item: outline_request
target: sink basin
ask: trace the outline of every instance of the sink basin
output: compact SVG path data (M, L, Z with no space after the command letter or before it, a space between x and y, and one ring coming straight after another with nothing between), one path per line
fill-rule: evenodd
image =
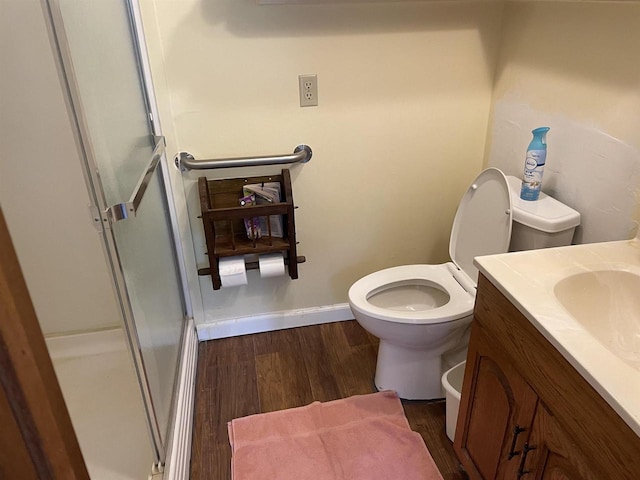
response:
M567 277L559 281L554 288L554 295L560 303L584 328L607 348L623 360L640 370L640 275L625 270L600 270L579 273Z

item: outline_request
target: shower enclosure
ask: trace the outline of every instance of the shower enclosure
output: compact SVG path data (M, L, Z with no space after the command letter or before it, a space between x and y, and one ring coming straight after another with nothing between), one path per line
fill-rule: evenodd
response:
M163 136L156 119L154 98L143 49L143 40L136 2L132 0L44 0L45 15L50 22L51 36L59 58L59 65L72 121L77 129L77 142L84 161L85 178L92 200L92 215L95 226L102 238L120 308L125 333L143 403L155 465L162 467L171 448L172 425L180 420L179 378L186 356L194 356L183 351L188 338L191 345L195 343L195 334L189 328L191 315L180 253L175 214L172 206Z

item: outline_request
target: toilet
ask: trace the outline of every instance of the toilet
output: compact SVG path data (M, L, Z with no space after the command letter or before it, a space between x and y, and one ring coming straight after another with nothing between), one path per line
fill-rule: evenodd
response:
M448 369L465 360L477 284L478 272L473 263L474 257L511 251L569 245L580 220L579 213L542 192L538 201L530 202L519 199L521 180L515 177L507 177L497 168L488 168L480 173L468 188L459 205L450 236L449 253L452 261L437 265L408 265L389 268L368 275L353 283L348 294L350 307L357 322L367 331L380 339L374 385L380 390L395 390L402 399L429 399L442 398L441 376Z

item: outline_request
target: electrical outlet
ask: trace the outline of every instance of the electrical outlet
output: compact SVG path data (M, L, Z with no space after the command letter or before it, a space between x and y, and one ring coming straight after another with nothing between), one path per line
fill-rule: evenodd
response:
M301 107L312 106L318 106L318 96L317 75L313 74L308 75L299 75L299 87L300 105Z

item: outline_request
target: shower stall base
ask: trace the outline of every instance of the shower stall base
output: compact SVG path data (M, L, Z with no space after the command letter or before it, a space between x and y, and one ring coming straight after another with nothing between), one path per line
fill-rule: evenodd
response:
M47 345L63 394L90 476L92 480L136 480L149 478L152 472L153 457L144 415L142 400L130 355L127 349L124 332L120 329L61 336L53 336L46 339Z

